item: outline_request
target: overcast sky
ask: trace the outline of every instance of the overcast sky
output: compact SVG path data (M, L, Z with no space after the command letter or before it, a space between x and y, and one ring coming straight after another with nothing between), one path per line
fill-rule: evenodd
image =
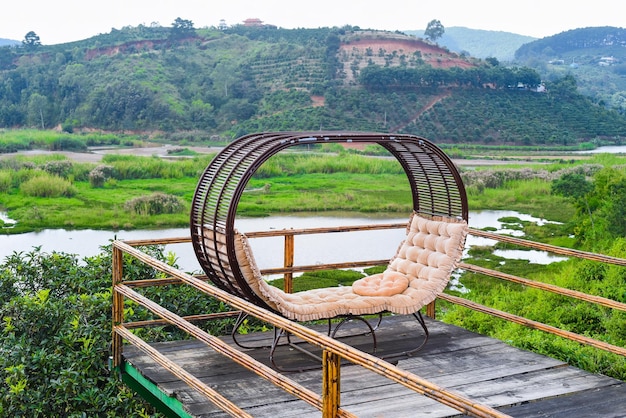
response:
M217 26L222 18L229 25L237 24L248 18L258 18L266 23L285 28L311 28L353 25L363 29L400 30L423 30L432 19L439 19L444 27L462 26L468 28L511 32L540 38L576 28L599 26L626 27L626 18L623 12L622 0L596 0L583 2L568 0L527 0L523 1L491 0L316 0L303 1L295 0L120 0L39 0L17 1L3 0L0 4L0 37L22 41L27 32L34 31L45 45L81 40L127 26L158 24L169 27L177 17L193 21L194 27Z

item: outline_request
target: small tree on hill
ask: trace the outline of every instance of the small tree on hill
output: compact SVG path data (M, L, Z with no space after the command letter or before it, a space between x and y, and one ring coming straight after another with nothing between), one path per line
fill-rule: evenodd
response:
M172 24L171 37L175 39L180 39L188 37L194 35L195 32L192 20L183 19L178 16Z
M41 45L40 38L34 31L30 31L25 35L25 39L22 42L22 44L26 49L33 50L40 46Z
M435 19L429 22L424 33L427 39L434 42L442 36L445 32L445 28L439 20Z

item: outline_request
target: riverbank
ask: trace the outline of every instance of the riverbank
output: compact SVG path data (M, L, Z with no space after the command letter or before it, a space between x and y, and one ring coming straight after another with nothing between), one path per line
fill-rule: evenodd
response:
M198 155L217 154L223 147L190 146L158 145L149 145L141 147L94 147L84 152L36 150L29 150L6 154L0 154L0 159L18 156L30 157L52 155L61 155L72 161L79 163L100 163L106 154L146 157L157 157L167 159L176 159L184 157L172 157L171 152L177 149L185 149ZM572 161L587 160L594 154L603 153L601 148L592 152L532 153L503 155L494 154L492 155L474 156L467 158L451 158L458 167L486 167L516 165L527 163L535 164L556 162L566 160ZM613 149L606 152L621 153L626 153L626 149L614 149L617 147L608 147Z

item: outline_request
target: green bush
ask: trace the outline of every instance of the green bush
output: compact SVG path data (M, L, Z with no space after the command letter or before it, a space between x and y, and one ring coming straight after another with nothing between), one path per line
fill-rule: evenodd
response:
M141 417L160 416L136 394L123 384L116 374L110 372L107 367L110 350L112 320L111 291L112 265L111 245L103 248L101 254L79 260L75 255L55 252L46 253L37 248L27 253L13 253L0 263L0 403L0 417ZM142 293L165 307L183 315L220 311L227 309L223 304L188 286L169 286L140 289ZM136 259L125 256L123 268L126 280L155 279L159 274ZM174 333L159 327L135 330L137 334L150 341L183 337L181 333ZM164 253L162 246L142 247L143 252L174 266L175 256ZM151 314L132 303L127 303L127 320L142 320L152 318ZM208 324L211 333L216 334L231 326L229 322L215 324L211 320Z
M0 334L0 416L25 417L97 417L150 416L151 407L147 405L107 369L111 332L111 255L108 249L100 255L79 260L73 255L55 252L50 255L36 249L28 253L16 253L7 257L0 266L0 317L2 321Z
M115 171L113 167L108 165L99 165L89 172L89 181L92 187L103 187L107 180L114 176Z
M127 211L140 215L153 215L179 213L185 209L184 203L178 197L161 193L155 193L148 196L143 196L127 201L124 206Z
M57 160L55 161L49 161L43 166L43 170L47 172L52 175L57 175L55 176L66 178L72 173L73 167L73 163L68 160Z
M20 189L25 195L33 197L70 197L76 194L76 190L71 182L55 175L51 175L47 173L42 173L31 178L20 185Z

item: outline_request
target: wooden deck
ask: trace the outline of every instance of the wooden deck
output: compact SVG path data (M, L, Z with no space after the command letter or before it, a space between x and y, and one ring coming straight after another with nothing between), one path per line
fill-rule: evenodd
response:
M626 382L583 371L551 358L514 348L498 340L479 335L457 327L426 318L431 337L425 347L413 357L400 360L397 366L436 384L488 405L514 417L613 418L626 417ZM255 417L320 417L321 413L311 406L267 382L195 340L152 344L159 351ZM346 365L341 368L341 407L361 417L450 417L463 415L459 412L355 365ZM227 416L202 396L156 364L152 359L131 346L124 346L124 359L167 395L176 397L193 417L218 417ZM394 316L385 318L378 333L379 353L406 344L410 336L416 336L417 325L411 317ZM289 373L290 378L321 394L321 370ZM277 355L280 365L302 360L298 354L284 350ZM242 336L249 343L267 342L272 332ZM269 365L267 349L243 350ZM367 348L371 340L357 337L346 342ZM360 326L357 320L349 326Z

